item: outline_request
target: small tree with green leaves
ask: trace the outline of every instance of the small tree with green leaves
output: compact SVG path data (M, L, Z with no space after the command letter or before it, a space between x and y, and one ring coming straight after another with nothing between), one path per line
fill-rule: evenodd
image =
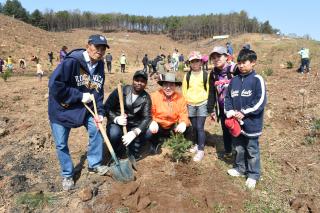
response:
M178 134L173 133L164 143L165 146L170 148L171 152L172 150L171 157L174 161L179 162L179 160L183 160L186 159L185 152L192 146L192 142L191 141L186 139L183 134L177 133Z
M6 82L8 78L9 79L12 75L12 72L8 69L4 72L0 74L2 75L0 75L2 79Z

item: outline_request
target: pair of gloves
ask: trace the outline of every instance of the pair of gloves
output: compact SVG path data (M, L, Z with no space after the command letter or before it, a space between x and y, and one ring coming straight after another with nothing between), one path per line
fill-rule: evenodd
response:
M156 121L152 121L149 127L149 130L152 131L150 132L154 134L158 132L159 128L159 126L157 122ZM174 130L176 132L180 133L184 133L186 129L186 123L184 122L182 122L178 124Z
M86 104L92 102L93 100L93 95L89 93L83 93L82 99L81 101ZM103 118L105 118L101 115L97 115L99 116L94 117L95 124L98 129L98 123L102 123L103 122Z
M122 141L125 146L128 146L141 132L142 131L138 128L135 128L135 129L128 132L124 135L122 137ZM116 117L115 116L114 123L115 123L121 126L126 126L127 124L127 116L125 115L121 115Z

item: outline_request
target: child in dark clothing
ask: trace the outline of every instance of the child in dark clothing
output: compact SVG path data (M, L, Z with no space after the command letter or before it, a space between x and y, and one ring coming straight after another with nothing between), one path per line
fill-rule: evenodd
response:
M227 119L233 117L238 120L242 120L243 122L241 129L241 134L237 137L232 137L233 145L235 146L236 154L234 165L234 168L228 170L228 174L235 177L246 175L247 179L245 184L247 188L254 189L258 180L260 179L260 160L259 137L262 133L263 123L263 115L266 102L266 92L265 83L262 77L255 72L254 67L256 63L257 57L256 53L254 51L247 49L242 49L239 54L237 61L240 74L232 79L228 88L224 103L224 108Z
M207 108L211 118L218 121L220 120L223 133L223 139L225 152L223 157L229 159L232 157L232 139L230 134L224 123L226 117L224 113L223 114L224 108L224 100L230 80L236 73L232 70L236 70L236 66L232 65L227 62L228 54L226 48L221 46L215 46L211 52L208 58L214 63L214 69L210 72L209 81L209 91Z

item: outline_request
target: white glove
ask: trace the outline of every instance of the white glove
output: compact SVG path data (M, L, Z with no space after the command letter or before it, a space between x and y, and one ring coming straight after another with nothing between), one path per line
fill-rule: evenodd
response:
M229 118L236 116L235 115L235 111L234 110L230 110L226 112L226 117Z
M136 133L133 131L129 131L128 133L123 136L122 137L122 141L125 146L128 146L136 137Z
M175 129L175 132L182 133L184 133L186 129L186 123L182 122L180 124L179 123Z
M149 127L149 130L152 131L150 132L154 134L158 132L159 128L159 126L157 122L156 121L152 121Z
M123 126L127 125L127 120L126 115L123 115L115 117L114 122L115 123L119 125Z
M91 97L93 96L89 93L83 93L83 96L81 101L84 103L89 103L93 100L92 99Z

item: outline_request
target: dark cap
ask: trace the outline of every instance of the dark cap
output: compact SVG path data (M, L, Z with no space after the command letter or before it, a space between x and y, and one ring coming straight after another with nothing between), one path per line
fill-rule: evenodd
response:
M90 44L97 45L105 45L108 49L110 48L108 44L107 43L107 38L106 40L105 36L97 34L95 35L91 35L88 40L89 45Z
M138 77L141 77L145 79L146 80L148 80L148 75L145 71L141 70L139 70L135 72L133 76L133 80L134 79Z

